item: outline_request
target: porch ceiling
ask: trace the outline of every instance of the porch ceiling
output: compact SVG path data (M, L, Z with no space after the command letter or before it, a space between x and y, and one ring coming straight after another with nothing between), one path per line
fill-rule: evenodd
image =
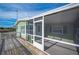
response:
M45 23L72 23L76 20L79 19L79 8L74 8L76 9L73 9L61 12L58 13L45 16Z

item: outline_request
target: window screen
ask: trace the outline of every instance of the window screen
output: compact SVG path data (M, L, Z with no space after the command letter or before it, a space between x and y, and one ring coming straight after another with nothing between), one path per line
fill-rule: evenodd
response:
M21 33L24 34L25 34L25 26L21 26Z

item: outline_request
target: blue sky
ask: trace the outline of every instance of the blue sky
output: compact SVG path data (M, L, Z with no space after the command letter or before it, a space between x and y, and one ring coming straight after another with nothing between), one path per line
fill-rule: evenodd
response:
M5 4L1 3L3 4L0 3L0 27L9 27L14 26L15 23L17 19L17 14L16 10L18 10L18 18L31 17L35 16L36 15L49 10L54 9L61 6L65 5L67 3L31 3L19 4L21 3L17 4L13 4L11 3L7 4L3 3Z

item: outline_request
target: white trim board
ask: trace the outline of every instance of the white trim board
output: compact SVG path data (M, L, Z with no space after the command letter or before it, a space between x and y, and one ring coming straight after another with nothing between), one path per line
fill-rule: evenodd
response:
M54 39L49 38L45 38L43 39L49 40L60 43L69 45L77 47L79 47L79 45L77 44L66 42Z

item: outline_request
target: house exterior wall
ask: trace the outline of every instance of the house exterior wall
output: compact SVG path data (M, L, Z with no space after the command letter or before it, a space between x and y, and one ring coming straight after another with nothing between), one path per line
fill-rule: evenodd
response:
M20 36L23 38L26 39L26 22L23 22L23 21L20 22L17 24L17 29L16 32L17 32L17 37ZM22 27L24 27L23 29ZM22 31L24 31L22 32ZM23 32L25 32L23 33Z
M54 33L53 30L53 28L54 30L53 25L58 25L56 24L44 24L46 25L45 28L45 37L52 38L52 39L56 39L68 42L73 43L74 38L73 35L73 24L57 24L61 26L61 31L63 32L58 33ZM64 28L65 25L66 28Z

